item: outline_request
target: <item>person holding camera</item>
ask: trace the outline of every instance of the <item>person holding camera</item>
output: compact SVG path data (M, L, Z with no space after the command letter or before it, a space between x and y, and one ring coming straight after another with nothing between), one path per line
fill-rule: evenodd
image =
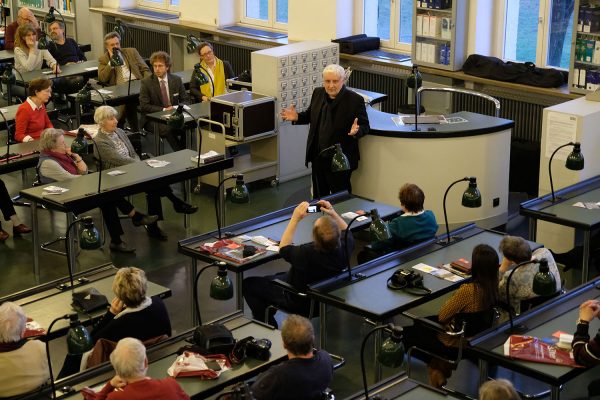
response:
M290 400L301 399L316 399L330 384L333 377L333 365L330 355L324 350L314 350L314 331L311 323L308 319L292 313L283 323L281 334L283 345L288 355L288 360L272 367L258 377L251 387L252 394L256 400L286 399Z
M600 318L600 302L595 299L585 301L579 306L579 317L576 329L572 343L573 357L578 364L590 367L595 366L600 364L600 329L594 338L590 338L589 329L590 322L595 318ZM600 380L593 380L588 387L588 393L591 397L600 395Z
M300 245L293 245L293 238L298 225L309 213L309 203L305 201L299 204L295 209L288 225L283 234L279 245L281 257L292 265L289 271L263 277L250 277L243 280L243 294L245 299L252 311L253 318L263 322L268 305L274 305L305 316L310 314L310 300L286 295L283 290L272 284L272 280L279 279L284 280L298 290L303 292L309 284L323 280L338 274L345 268L347 263L345 253L346 246L350 255L354 247L352 235L348 235L347 247L342 238L348 225L336 212L330 202L321 199L317 204L324 215L317 219L313 226L313 242ZM274 309L268 317L268 323L273 326L277 326L274 316Z

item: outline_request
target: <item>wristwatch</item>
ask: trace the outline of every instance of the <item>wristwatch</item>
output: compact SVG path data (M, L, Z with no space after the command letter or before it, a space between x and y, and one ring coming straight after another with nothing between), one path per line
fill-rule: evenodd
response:
M589 321L584 320L579 318L577 321L578 326L580 324L582 324L589 325Z

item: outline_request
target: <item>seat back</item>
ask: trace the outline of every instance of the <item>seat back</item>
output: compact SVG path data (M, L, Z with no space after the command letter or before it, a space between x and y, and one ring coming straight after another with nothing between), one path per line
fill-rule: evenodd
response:
M520 312L523 313L543 304L544 303L558 296L564 292L562 289L549 296L538 296L533 298L521 300L520 305Z
M88 369L107 361L110 359L110 355L115 348L118 343L105 339L99 339L94 346L91 351L91 352L87 358L85 365L85 369ZM165 334L149 339L143 342L144 346L147 348L169 338Z
M459 328L461 327L463 322L465 322L465 337L470 338L492 327L497 318L497 312L495 308L492 307L488 309L481 311L469 313L460 313L455 316L453 325Z

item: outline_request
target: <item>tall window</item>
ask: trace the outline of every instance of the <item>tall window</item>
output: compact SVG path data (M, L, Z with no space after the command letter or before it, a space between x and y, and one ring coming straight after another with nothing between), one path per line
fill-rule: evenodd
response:
M364 0L363 15L363 32L369 36L376 36L380 37L382 47L406 51L410 51L410 47L412 40L412 30L413 0Z
M164 10L172 10L174 11L178 9L180 0L138 0L138 6L149 8L154 8Z
M242 22L248 24L269 27L286 30L288 21L288 0L242 0Z
M572 24L574 7L574 0L505 0L504 51L504 58L522 62L530 61L541 67L549 66L568 69L571 49Z

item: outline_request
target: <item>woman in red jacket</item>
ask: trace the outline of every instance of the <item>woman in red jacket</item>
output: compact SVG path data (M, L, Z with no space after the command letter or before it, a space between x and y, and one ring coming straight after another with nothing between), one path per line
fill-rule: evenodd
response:
M28 97L26 101L19 106L16 115L16 124L15 139L19 142L26 142L39 139L42 131L47 128L54 128L47 114L45 105L49 100L52 94L51 81L44 78L38 78L29 82L28 93Z

